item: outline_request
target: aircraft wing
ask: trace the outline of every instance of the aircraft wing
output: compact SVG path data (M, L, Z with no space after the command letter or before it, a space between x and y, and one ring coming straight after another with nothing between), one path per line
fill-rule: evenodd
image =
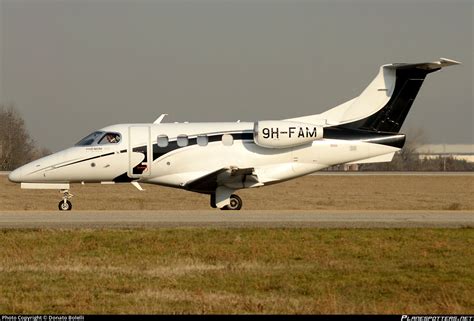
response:
M231 166L227 168L222 168L198 178L188 182L184 186L184 188L192 191L204 193L209 193L214 192L220 186L225 186L232 189L237 189L264 185L259 182L257 176L254 171L254 168L240 168Z

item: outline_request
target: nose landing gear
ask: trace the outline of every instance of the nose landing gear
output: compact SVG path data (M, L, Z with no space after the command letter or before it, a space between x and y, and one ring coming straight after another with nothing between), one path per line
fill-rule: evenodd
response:
M73 196L74 195L70 193L68 189L59 190L61 191L59 192L63 194L62 199L63 200L59 202L58 206L59 210L64 211L70 211L72 208L72 203L68 200L71 199Z

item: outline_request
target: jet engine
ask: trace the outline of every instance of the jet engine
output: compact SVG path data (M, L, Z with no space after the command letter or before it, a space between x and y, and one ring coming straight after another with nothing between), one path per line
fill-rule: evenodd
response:
M297 122L279 121L259 121L254 123L254 142L259 146L269 148L287 148L309 143L315 140L323 139L323 127L311 124Z

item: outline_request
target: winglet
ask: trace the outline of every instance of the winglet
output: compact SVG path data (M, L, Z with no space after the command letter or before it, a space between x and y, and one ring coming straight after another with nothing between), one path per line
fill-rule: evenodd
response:
M435 71L447 66L458 65L462 63L451 59L443 58L438 59L440 60L430 62L418 63L395 63L382 66L384 67L392 69L411 69L415 68L420 69L431 71Z
M157 124L161 123L165 116L169 115L167 114L161 114L153 123L153 124Z
M461 62L446 58L440 58L439 63L444 66L443 67L452 65L456 65L461 64Z

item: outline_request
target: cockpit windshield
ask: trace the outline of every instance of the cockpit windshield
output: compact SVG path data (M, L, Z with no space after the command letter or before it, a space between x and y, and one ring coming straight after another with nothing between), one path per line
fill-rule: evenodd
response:
M77 146L88 146L93 144L98 138L103 136L104 132L98 131L87 136L74 145Z
M109 144L115 144L119 142L120 142L120 134L116 133L107 133L99 140L98 144L100 145Z
M97 131L87 136L74 145L77 146L85 146L96 145L115 144L119 143L121 140L121 135L118 133L98 131Z

